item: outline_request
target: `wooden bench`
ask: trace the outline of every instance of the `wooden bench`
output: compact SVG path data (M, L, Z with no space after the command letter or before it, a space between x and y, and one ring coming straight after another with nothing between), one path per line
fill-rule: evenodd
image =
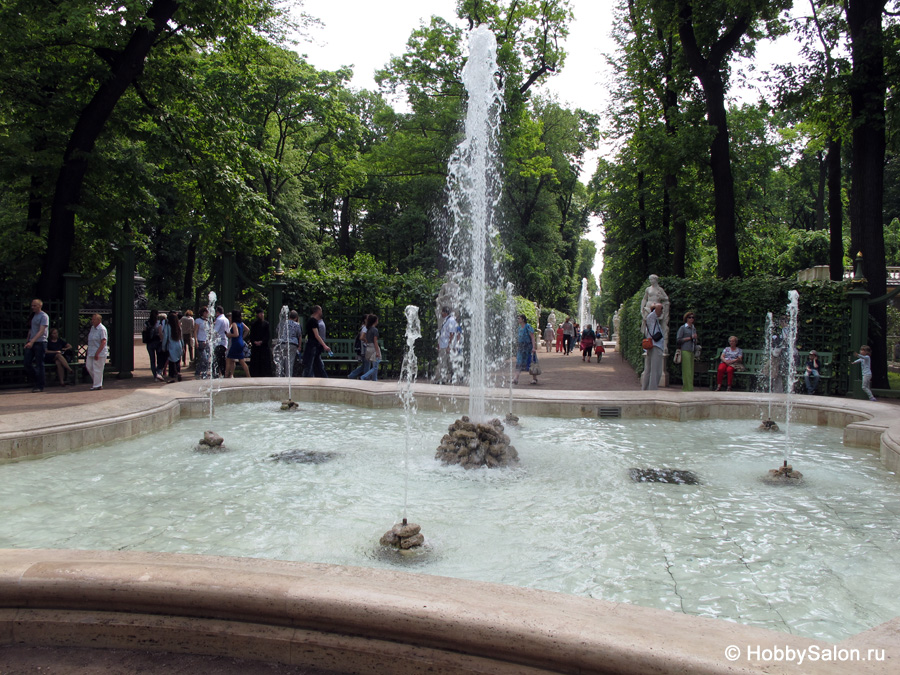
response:
M762 350L742 350L744 370L734 370L734 382L746 381L747 390L760 376L766 377L764 370L766 366L766 352ZM820 377L819 386L827 394L829 384L833 376L833 354L829 352L818 352L820 367L819 373ZM716 376L724 348L718 348L715 359L711 361L708 372L710 376L710 388L714 389L716 385ZM802 392L805 388L804 381L808 352L800 354L800 362L795 364L797 379Z
M21 370L24 374L24 347L27 341L24 339L4 339L0 341L0 371L10 371ZM68 363L75 373L76 383L81 380L84 364L81 362L73 361ZM49 371L51 375L56 375L56 369L55 362L47 363L45 361L44 366L45 371Z

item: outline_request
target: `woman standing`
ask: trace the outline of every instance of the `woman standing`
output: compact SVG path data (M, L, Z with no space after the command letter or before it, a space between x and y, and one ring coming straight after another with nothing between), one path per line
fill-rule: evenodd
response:
M517 336L517 349L516 364L518 372L512 384L518 384L519 377L519 373L526 372L530 372L531 363L536 361L536 338L533 327L528 324L524 313L517 316L518 325ZM532 375L532 384L538 384L537 375Z
M145 322L143 335L148 353L151 372L155 380L163 381L162 371L165 364L164 360L160 360L160 356L162 347L163 327L158 310L151 309L148 320Z
M583 363L585 360L590 363L595 341L595 335L591 325L587 325L581 335L580 347L583 355Z
M232 378L235 370L235 365L236 361L240 363L246 377L251 377L249 368L245 358L245 338L249 333L249 329L243 322L240 310L235 309L231 313L231 322L228 330L226 334L230 341L226 358L225 378Z
M167 355L169 372L169 383L182 380L180 372L181 362L181 358L183 354L183 347L181 326L176 313L171 310L167 317L163 338L163 348Z
M697 345L697 332L694 326L695 317L693 312L688 311L683 318L685 323L678 329L676 337L676 348L681 350L681 360L683 387L683 391L694 391L694 358Z
M379 365L382 359L382 355L378 339L379 335L379 331L377 327L379 319L377 315L371 314L366 320L365 345L364 360L369 363L369 369L358 379L377 381Z

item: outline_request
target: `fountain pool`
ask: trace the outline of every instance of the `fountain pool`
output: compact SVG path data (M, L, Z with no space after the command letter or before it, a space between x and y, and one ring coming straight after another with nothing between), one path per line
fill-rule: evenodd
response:
M470 471L442 465L433 458L435 441L452 421L450 414L420 411L410 457L409 518L427 525L429 552L404 564L378 555L377 536L402 515L405 424L402 410L355 408L339 404L304 403L299 414L287 417L265 402L218 406L215 427L232 451L214 456L191 451L209 422L204 419L183 420L154 434L55 457L0 466L0 548L61 548L150 551L254 557L375 567L524 586L720 618L820 639L838 640L900 615L900 600L882 590L898 582L900 486L872 451L843 447L840 429L795 425L795 462L803 465L807 484L791 491L764 485L757 480L777 453L768 435L756 433L756 422L565 419L525 417L521 428L506 428L523 459L520 468ZM630 482L629 468L682 468L700 475L697 486ZM292 449L337 451L338 455L325 463L272 462L270 455Z

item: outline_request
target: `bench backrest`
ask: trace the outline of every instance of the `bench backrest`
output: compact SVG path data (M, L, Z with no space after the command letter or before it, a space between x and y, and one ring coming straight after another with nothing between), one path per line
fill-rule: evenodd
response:
M747 373L758 374L766 364L766 352L763 350L743 350L743 363ZM833 353L829 352L819 352L818 355L820 363L820 376L825 377L830 377L832 373L833 357ZM805 372L806 361L807 355L801 354L801 358L796 365L797 372L801 374ZM711 364L714 368L718 367L724 348L719 348L717 351L715 361Z

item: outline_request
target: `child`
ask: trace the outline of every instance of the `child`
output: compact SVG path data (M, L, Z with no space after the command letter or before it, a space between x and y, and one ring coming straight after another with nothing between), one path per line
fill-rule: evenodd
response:
M862 379L862 389L868 396L870 401L876 400L872 393L870 387L872 375L871 368L871 348L867 345L861 345L859 353L854 353L858 358L850 364L855 364L859 363L861 365Z
M603 345L601 340L597 340L595 344L595 351L597 359L597 363L600 363L601 357L605 353L605 349Z

